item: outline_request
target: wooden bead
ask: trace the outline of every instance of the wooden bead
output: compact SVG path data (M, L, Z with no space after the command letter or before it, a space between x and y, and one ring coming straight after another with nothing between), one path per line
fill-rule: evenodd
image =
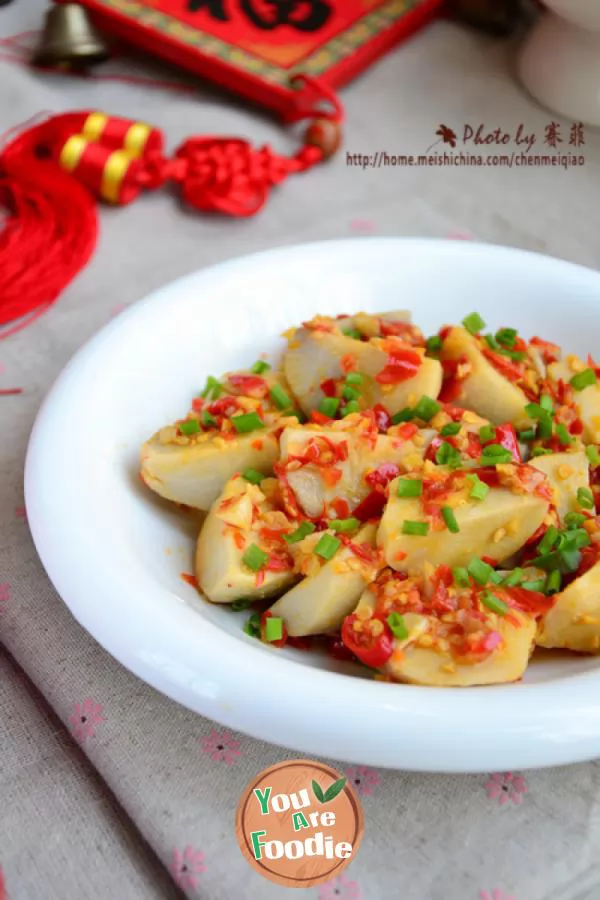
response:
M340 123L334 120L325 118L319 118L312 121L307 129L305 137L305 142L310 145L316 146L322 151L324 159L328 159L335 154L341 145L342 135Z

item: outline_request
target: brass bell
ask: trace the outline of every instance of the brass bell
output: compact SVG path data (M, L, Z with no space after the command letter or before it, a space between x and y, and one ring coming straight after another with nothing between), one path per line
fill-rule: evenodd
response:
M47 13L44 27L40 43L33 57L34 65L49 67L71 66L75 68L83 68L106 60L110 54L107 46L92 26L86 10L77 3L60 3L51 8Z

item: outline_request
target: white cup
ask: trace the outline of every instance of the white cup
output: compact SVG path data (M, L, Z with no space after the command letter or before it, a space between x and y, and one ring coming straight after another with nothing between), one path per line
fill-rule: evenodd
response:
M580 121L588 125L600 126L600 0L546 0L546 5L551 11L542 15L527 38L521 50L518 66L521 81L530 94L544 106L574 121Z

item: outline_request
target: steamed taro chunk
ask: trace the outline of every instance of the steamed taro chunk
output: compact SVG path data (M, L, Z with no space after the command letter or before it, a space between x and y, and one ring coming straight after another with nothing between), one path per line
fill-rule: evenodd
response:
M583 434L583 438L586 443L600 443L600 385L598 381L598 367L590 358L586 364L576 356L569 356L564 360L549 366L549 376L551 381L556 387L559 399L563 406L572 410L574 418L579 420Z
M392 569L386 569L364 592L354 613L345 620L342 630L342 641L363 663L377 669L391 680L429 686L454 687L491 684L515 681L522 677L534 646L537 619L548 607L550 602L542 593L494 585L483 587L465 573L461 584L456 583L449 568L442 565L433 571L430 577L402 579Z
M273 432L287 423L296 423L290 389L281 375L268 370L259 372L243 371L226 374L220 382L210 377L201 396L194 398L191 411L186 418L161 429L143 445L141 453L141 476L146 485L166 499L204 510L208 509L221 492L225 484L234 473L253 468L264 474L271 473L278 454L278 442Z
M281 461L275 466L287 507L292 515L312 518L343 519L356 512L363 521L380 514L385 500L384 493L385 485L401 472L421 467L425 450L433 432L424 430L420 431L411 422L392 427L387 435L380 435L371 419L356 414L327 426L286 427L281 437Z
M529 344L515 335L510 348L499 342L497 337L504 332L512 333L512 329L503 329L494 336L475 334L463 327L454 327L443 330L443 340L440 356L444 370L444 384L441 395L445 400L470 409L485 417L495 424L511 423L519 428L524 428L531 423L525 406L539 398L542 383L546 370L544 360L534 339Z
M546 474L552 491L552 502L556 508L560 521L570 512L579 512L578 492L582 489L589 490L590 479L589 472L589 464L585 451L554 453L533 458L530 463L533 467Z
M284 358L284 373L303 410L307 413L319 408L324 398L338 399L342 411L346 403L354 400L359 411L379 404L391 415L415 404L423 394L436 399L441 387L442 371L438 360L426 357L422 334L414 325L406 324L389 332L381 329L378 336L368 336L354 328L341 328L338 320L318 317L288 335L289 347ZM356 384L347 376L355 372L360 380ZM353 318L355 325L362 321L363 314ZM347 393L350 386L352 394Z
M378 530L378 544L383 550L386 563L394 569L404 572L422 571L432 561L450 566L466 566L475 558L485 557L497 563L507 559L520 549L543 523L550 510L550 487L545 476L531 466L509 463L480 469L470 473L464 470L451 471L444 467L426 463L423 472L401 477L390 484L388 501Z
M295 557L296 567L305 577L278 600L271 609L272 615L283 618L288 634L298 636L326 633L338 630L345 616L352 611L366 585L375 578L381 565L380 556L374 548L376 525L366 525L344 539L332 531L312 533L299 542L289 545Z
M585 653L599 653L600 646L600 543L593 543L580 550L580 562L574 578L564 589L553 597L554 605L543 619L537 641L540 646L547 648L562 648ZM600 539L595 519L591 519L593 529L592 538Z
M267 478L255 485L238 474L228 482L219 498L215 501L202 527L196 548L196 577L200 589L213 603L230 603L241 598L265 598L280 592L295 581L294 564L283 536L296 528L281 509L278 485L275 479Z

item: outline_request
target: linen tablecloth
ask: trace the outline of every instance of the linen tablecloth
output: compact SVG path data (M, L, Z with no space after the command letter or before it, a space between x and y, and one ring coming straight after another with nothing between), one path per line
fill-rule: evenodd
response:
M257 219L235 221L185 213L166 192L143 198L128 208L102 210L100 243L94 259L51 311L26 330L0 343L0 388L23 387L21 395L1 398L0 461L0 633L0 863L11 900L103 900L181 896L227 900L288 897L288 890L269 883L249 869L235 842L234 813L242 790L258 770L295 754L227 731L169 701L125 671L77 625L44 574L29 535L23 503L23 463L29 434L44 392L76 349L120 310L169 280L228 257L280 244L363 233L473 237L542 251L596 267L600 264L598 184L599 135L587 131L584 166L576 168L359 168L347 164L344 150L332 162L283 185ZM296 894L318 900L595 900L600 897L600 768L597 762L549 771L442 777L383 771L328 760L348 772L363 802L367 831L356 860L337 881ZM519 123L541 135L552 116L529 101L512 79L513 48L440 21L391 54L341 93L347 112L344 149L351 153L423 154L441 123L461 130L468 123L515 129ZM2 132L43 110L94 108L149 121L164 129L171 147L190 134L234 134L289 151L296 143L273 120L201 85L193 96L140 86L38 73L1 61L0 128ZM0 10L0 31L3 36L38 28L45 3L22 0ZM118 61L103 72L153 73L140 63ZM570 125L557 119L567 137Z

